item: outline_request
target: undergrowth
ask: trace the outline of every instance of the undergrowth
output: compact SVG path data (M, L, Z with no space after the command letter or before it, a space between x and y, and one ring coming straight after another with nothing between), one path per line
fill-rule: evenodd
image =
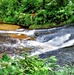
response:
M55 56L51 56L50 58L44 59L40 59L36 56L30 57L28 55L24 55L24 56L20 58L21 57L16 57L13 59L8 56L7 56L5 53L1 59L0 57L0 75L74 75L74 66L67 66L61 67L56 64L57 58L56 60Z

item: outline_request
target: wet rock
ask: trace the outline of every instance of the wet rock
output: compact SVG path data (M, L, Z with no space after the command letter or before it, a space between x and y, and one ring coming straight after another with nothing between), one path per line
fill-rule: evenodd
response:
M73 61L74 63L74 46L69 46L71 47L62 48L58 50L53 51L44 53L45 54L40 54L39 57L42 58L47 58L51 56L56 56L57 60L58 58L57 65L58 63L61 67L62 66L66 64L71 65L71 64L74 65Z
M19 34L9 34L10 37L19 39L20 40L24 40L22 39L29 40L35 40L35 38L33 37L28 37L27 35L23 34L17 35Z
M25 43L24 42L28 40L33 40L33 39L27 36L22 34L23 35L11 34L0 34L0 53L4 53L12 55L18 54L19 55L23 53L27 52L31 50L31 48L26 47L24 48ZM8 36L11 35L13 37ZM22 44L23 44L23 45L22 46Z
M11 30L15 30L20 28L21 27L17 25L5 24L0 24L0 30L9 30L7 31Z

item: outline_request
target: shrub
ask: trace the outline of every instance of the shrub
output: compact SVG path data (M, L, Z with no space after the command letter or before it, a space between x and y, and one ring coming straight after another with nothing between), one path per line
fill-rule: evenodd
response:
M53 22L54 23L57 25L62 23L60 22L65 23L69 23L70 21L70 23L74 21L73 14L74 16L74 7L73 9L74 5L74 1L72 0L68 1L70 0L65 0L67 1L63 0L62 3L62 5L60 5L61 1L55 0L50 1L52 0L45 0L45 5L43 10L42 7L42 1L44 0L8 0L10 1L5 0L1 0L0 3L0 21L2 21L6 23L10 23L14 24L23 25L29 27L33 25L43 25L47 23L51 24L51 26ZM35 16L31 15L35 13L36 14Z
M55 57L53 56L49 57L51 58L44 59L40 59L37 57L36 56L30 57L27 55L20 57L16 57L13 59L12 59L5 54L4 54L2 58L0 58L0 75L52 75L50 74L55 75L74 75L74 66L73 65L69 65L68 67L68 65L61 67L60 68L57 64L56 66L56 61L57 61Z
M35 19L34 23L35 21L35 24L42 24L42 25L46 23L47 22L46 17L47 19L47 11L45 10L39 10L36 15Z
M48 63L47 61L46 63L47 59L42 60L44 59L40 59L34 56L35 57L29 57L26 55L22 58L16 57L13 59L12 59L5 54L4 54L2 58L0 60L0 75L41 75L39 74L45 75L49 75L52 69L56 68L57 66L55 64L56 60L55 57L53 57L49 58L49 65Z

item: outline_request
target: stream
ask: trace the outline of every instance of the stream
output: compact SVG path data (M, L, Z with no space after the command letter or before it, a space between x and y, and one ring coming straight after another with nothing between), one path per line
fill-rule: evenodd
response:
M47 29L40 29L32 30L28 30L21 28L14 30L0 30L0 54L5 53L13 56L16 55L20 55L25 53L29 53L30 56L39 55L40 58L46 58L51 56L52 55L56 56L57 60L58 59L57 63L60 65L69 64L74 64L74 26L72 25L66 25L64 26L55 28Z

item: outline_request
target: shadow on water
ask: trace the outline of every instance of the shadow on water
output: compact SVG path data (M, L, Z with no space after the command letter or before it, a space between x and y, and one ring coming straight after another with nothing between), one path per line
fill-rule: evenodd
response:
M70 65L70 64L74 65L74 46L72 46L63 48L53 51L44 53L39 55L39 58L43 58L41 59L47 58L51 56L57 56L55 57L59 60L57 60L57 65L58 63L61 67L62 66L66 64Z

